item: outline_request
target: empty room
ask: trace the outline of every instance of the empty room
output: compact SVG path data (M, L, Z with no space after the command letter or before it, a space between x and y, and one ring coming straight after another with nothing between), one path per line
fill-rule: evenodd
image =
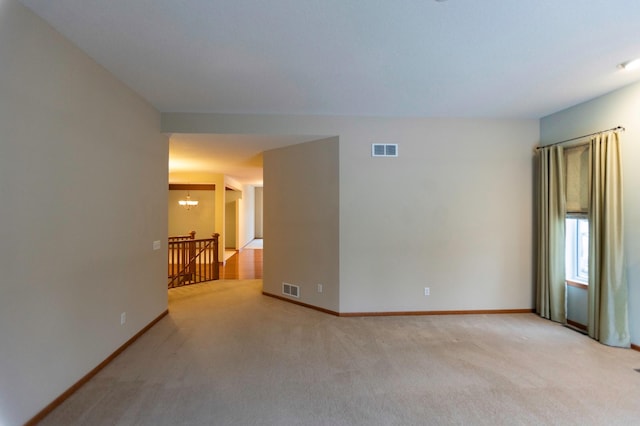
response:
M634 424L640 419L640 127L640 3L630 0L521 2L457 0L347 1L173 1L0 0L0 425L251 425ZM206 263L212 274L197 281Z

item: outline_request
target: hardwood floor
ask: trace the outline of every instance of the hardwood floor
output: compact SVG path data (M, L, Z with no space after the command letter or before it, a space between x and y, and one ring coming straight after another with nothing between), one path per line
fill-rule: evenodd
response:
M228 280L259 279L263 278L263 249L245 249L238 252L228 259L225 264L220 267L220 279Z

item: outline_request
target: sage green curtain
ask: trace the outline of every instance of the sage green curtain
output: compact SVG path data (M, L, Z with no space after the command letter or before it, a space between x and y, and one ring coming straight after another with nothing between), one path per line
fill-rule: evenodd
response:
M558 146L540 148L539 153L538 178L537 279L536 292L537 296L536 305L536 311L540 316L557 322L566 323L565 247L565 196L563 147Z
M628 289L625 275L623 229L622 176L619 137L617 132L610 132L593 138L590 142L590 165L591 163L589 222L590 226L589 259L588 324L589 336L609 346L630 347L630 335L628 325Z

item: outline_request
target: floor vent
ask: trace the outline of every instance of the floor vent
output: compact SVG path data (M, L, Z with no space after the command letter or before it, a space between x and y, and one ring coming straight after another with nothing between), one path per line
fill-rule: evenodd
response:
M283 281L282 288L282 292L283 294L297 298L299 298L300 291L300 287L296 285L285 283Z
M398 157L398 144L372 144L372 157Z

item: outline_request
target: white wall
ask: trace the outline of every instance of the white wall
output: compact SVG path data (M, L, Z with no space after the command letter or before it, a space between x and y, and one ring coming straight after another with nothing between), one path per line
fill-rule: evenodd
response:
M340 133L341 281L340 308L341 312L527 309L532 307L531 258L531 149L538 141L538 122L534 120L395 119L361 123ZM372 142L399 143L399 158L372 158L370 152ZM424 297L424 287L429 287L431 295Z
M282 296L282 282L298 285L300 289L299 301L336 312L339 308L339 216L339 145L337 137L295 145L264 152L264 193L266 202L264 208L265 239L268 243L264 253L264 271L263 288L266 293ZM319 283L324 287L320 294L317 289Z
M234 199L237 199L237 226L238 240L236 243L237 248L242 248L255 238L255 187L252 185L245 185L241 183L229 176L225 176L226 186L234 189Z
M263 238L263 187L255 187L255 238Z
M23 6L13 0L0 0L0 387L0 424L7 426L25 423L167 308L166 267L168 141L159 133L160 114ZM162 242L162 250L152 251L154 239ZM127 322L120 326L120 312L127 312Z
M541 119L541 143L546 144L615 127L621 125L627 129L621 135L623 163L623 178L625 229L624 237L627 262L627 277L629 285L629 312L631 339L633 343L640 344L640 193L637 189L640 185L640 114L640 82L622 89L548 116Z
M299 135L333 135L339 137L340 244L339 309L343 312L514 309L529 309L533 308L532 273L532 169L531 150L539 141L539 120L510 120L288 116L265 116L198 114L162 114L163 131L181 133L278 134ZM371 143L399 143L400 156L396 159L370 158ZM268 269L268 247L275 242L268 239L265 251L265 276ZM265 207L274 202L269 191L265 197ZM423 287L431 288L431 297L423 296ZM265 234L277 239L277 234L269 233L265 223Z

